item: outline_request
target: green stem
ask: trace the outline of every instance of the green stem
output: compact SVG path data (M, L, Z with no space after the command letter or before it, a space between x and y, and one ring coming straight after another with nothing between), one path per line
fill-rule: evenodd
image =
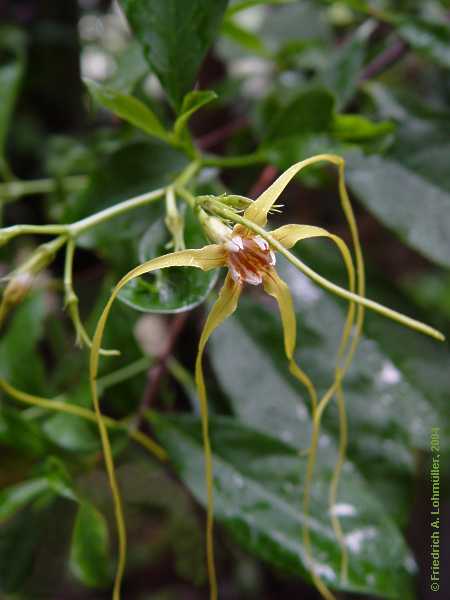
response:
M265 157L261 153L255 152L250 154L225 157L210 155L206 155L201 159L202 166L216 167L220 168L241 167L264 163L267 162Z
M52 400L32 395L16 389L4 380L0 378L0 388L7 394L15 399L32 406L37 406L44 409L59 412L70 414L77 416L95 423L97 422L97 418L94 412L86 408L76 405L67 403L57 399ZM163 461L167 460L167 455L164 449L143 433L129 429L120 422L105 416L101 416L102 420L105 426L111 429L126 431L132 439L144 447L159 459Z
M302 272L319 285L330 292L348 301L354 302L402 324L410 328L432 337L440 341L444 341L445 337L441 332L423 323L384 306L376 302L351 292L331 282L313 270L288 250L261 227L249 220L222 206L218 202L210 203L208 205L214 213L225 218L241 224L263 237L270 245L284 256L296 267Z
M75 240L72 238L67 241L64 275L65 308L67 308L76 333L76 345L80 346L84 343L87 347L91 347L92 343L88 334L81 320L78 307L79 300L73 288L72 278L73 276L73 266L75 247ZM121 353L116 350L107 350L101 349L100 354L107 356L116 356Z
M68 226L68 230L71 236L76 237L99 224L134 209L147 204L162 197L165 192L165 188L161 188L143 194L114 205L74 223Z
M145 356L113 372L103 376L97 380L97 384L100 391L101 392L110 387L118 384L148 370L152 362L151 357Z
M47 194L57 189L59 184L58 180L47 178L43 179L26 181L11 181L7 183L0 184L0 196L4 196L6 202L11 202L24 196L38 194ZM65 177L62 181L62 186L65 191L77 191L83 188L86 184L88 180L87 176L78 175Z

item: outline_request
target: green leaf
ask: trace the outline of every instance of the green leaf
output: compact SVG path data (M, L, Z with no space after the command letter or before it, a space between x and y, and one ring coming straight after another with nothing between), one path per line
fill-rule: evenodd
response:
M71 452L80 452L87 453L99 451L99 444L98 433L93 425L82 418L71 415L63 414L58 414L50 417L44 424L43 429L48 437L54 444Z
M42 534L42 526L39 515L30 507L26 509L0 528L0 590L6 593L11 593L16 591L21 588L24 582L31 572L34 560Z
M268 133L267 135L269 139L277 139L310 133L319 133L328 131L331 125L333 116L334 100L333 95L324 88L316 87L297 94L274 116L270 124Z
M2 404L0 407L0 443L31 455L43 455L48 449L49 444L38 425L32 421L27 419L22 412L14 408L10 408Z
M38 468L37 473L45 477L48 484L49 490L61 497L77 502L79 500L73 486L73 482L71 476L62 460L54 456L49 456L42 465Z
M107 524L102 514L91 504L84 501L79 507L75 522L70 554L70 568L74 575L87 586L98 588L106 587L110 581L110 569L109 538Z
M371 140L392 133L395 129L395 123L387 121L379 122L374 122L361 115L351 114L334 115L332 129L333 135L338 139L344 142L361 142Z
M1 64L0 69L0 173L7 174L9 170L5 164L5 147L8 130L10 124L15 103L20 88L25 66L25 56L24 52L25 38L21 31L15 28L8 26L4 26L0 28L0 48L3 54L7 55L7 60Z
M91 95L99 104L108 109L121 118L135 126L151 136L167 142L171 142L171 137L152 110L141 101L134 97L117 90L103 86L91 80L85 80L85 83Z
M363 338L350 371L343 382L349 423L349 457L361 470L387 505L387 509L403 525L407 508L414 463L412 448L428 449L430 427L439 420L444 431L450 431L450 422L434 401L432 406L424 375L421 387L411 376L412 367L405 372L402 362L385 349L382 334L375 339ZM308 404L303 386L299 385L289 372L282 342L281 326L278 316L267 309L243 298L236 314L221 327L219 335L211 339L210 356L221 387L226 393L236 415L251 426L302 448L307 448L309 437ZM315 286L294 268L281 260L276 267L293 294L297 314L298 332L297 361L317 385L319 393L323 393L331 383L344 316L343 311L333 298ZM333 401L325 413L324 431L337 437L338 417L336 405ZM436 371L449 361L444 348L435 348L433 355L440 350L441 354ZM310 241L304 246L321 249L320 242ZM431 364L426 368L414 363L418 371L430 372ZM373 321L385 323L387 329L394 326L377 316ZM389 473L390 493L386 496L386 473ZM386 339L395 337L394 332L384 331ZM442 373L440 387L450 378ZM441 407L446 402L442 390L439 399ZM415 333L418 348L423 337ZM303 247L302 258L311 262Z
M202 302L210 292L217 280L218 270L204 272L197 268L178 267L167 269L163 269L151 274L133 280L120 292L119 299L133 308L144 312L173 313L190 310ZM140 246L140 261L143 262L167 252L167 244L171 239L162 219L153 224L142 239ZM187 248L196 248L204 246L208 243L205 238L198 220L189 207L185 214L185 242Z
M300 457L296 448L265 434L260 433L233 419L214 417L210 423L214 468L215 517L224 523L238 541L252 553L279 568L308 577L305 561L305 550L302 544L302 527L305 517L301 507L302 486L305 470L305 458ZM339 578L340 554L327 514L327 493L333 461L328 455L317 472L313 488L309 524L314 547L324 581L333 588L373 594L388 598L412 597L411 574L413 559L400 533L386 515L383 505L371 496L365 483L350 465L344 470L341 488L340 506L345 506L346 515L342 520L350 552L348 584L342 583ZM184 416L164 416L151 413L151 421L161 442L165 447L180 476L198 500L205 506L204 461L200 423L195 419Z
M122 5L132 30L143 46L150 65L159 78L172 104L178 112L184 95L191 90L195 82L199 67L208 49L213 42L218 31L228 0L217 0L213 2L206 0L192 0L188 3L184 0L122 0Z
M374 23L368 22L358 28L349 40L335 50L325 68L320 75L319 81L333 92L336 98L336 109L341 110L347 105L357 91L362 67L365 59L367 39L372 32L374 27Z
M127 46L117 59L117 68L112 77L108 79L107 86L115 90L119 90L124 93L128 94L132 93L134 89L138 84L149 72L149 68L143 53L142 47L137 40L132 40Z
M251 53L265 58L269 58L270 54L259 35L248 30L243 27L230 18L227 18L223 23L221 33L240 46Z
M448 251L450 244L450 193L396 161L376 156L369 157L353 153L348 156L348 183L362 204L367 208L385 225L392 230L406 243L434 262L446 267L450 267L450 255Z
M174 129L175 136L179 138L187 124L191 116L198 110L205 105L216 99L219 96L213 91L191 91L184 97L180 113L175 122Z
M397 30L400 36L419 53L441 66L450 68L450 28L449 24L443 21L439 22L418 18L407 17L398 20Z
M23 482L0 491L0 523L8 519L25 506L36 499L48 490L48 482L46 478L42 477Z
M16 309L6 331L0 339L0 375L12 385L31 393L39 393L43 391L44 381L44 368L41 356L36 350L36 345L43 335L45 311L44 295L40 293L32 293Z
M94 173L86 190L75 196L67 207L63 217L64 222L72 222L127 199L153 190L169 184L188 163L186 155L159 141L154 140L146 142L134 142L124 145L100 162ZM122 273L137 264L137 243L150 224L154 222L161 214L162 201L156 201L146 206L136 209L97 226L79 238L79 244L89 248L95 248L116 265Z

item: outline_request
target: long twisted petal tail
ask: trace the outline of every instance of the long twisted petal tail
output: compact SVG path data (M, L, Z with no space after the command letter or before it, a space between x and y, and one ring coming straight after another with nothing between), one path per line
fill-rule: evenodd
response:
M269 211L280 195L293 178L303 169L308 166L321 162L331 162L335 165L344 160L337 155L321 154L309 158L293 165L278 177L245 211L244 216L258 225L263 226L267 223L267 216Z
M334 382L321 400L316 411L313 411L313 426L306 473L304 497L304 511L306 516L309 512L310 490L315 464L322 414L335 392L338 399L340 426L340 438L338 458L330 487L329 501L331 510L336 502L338 484L341 470L345 457L347 441L347 426L345 410L345 404L341 386L341 382L345 367L341 369L340 362L343 353L347 346L355 316L355 308L354 303L350 303L337 356L337 363ZM351 255L347 246L342 239L319 227L292 224L284 226L272 232L272 236L289 249L299 241L313 237L329 237L337 246L343 258L347 271L350 291L354 291L355 285L355 272ZM332 525L341 547L341 572L344 580L347 576L348 560L348 554L341 526L337 516L334 511L330 510ZM312 550L310 536L306 523L303 534L305 547L309 560L313 564ZM316 584L319 585L319 578L314 572L314 566L311 567ZM320 583L323 593L325 589L324 584ZM327 591L331 598L331 592Z
M126 551L126 536L121 499L115 473L111 449L107 431L100 409L96 381L101 343L106 323L113 303L122 288L133 279L142 275L159 269L177 266L197 267L203 270L209 270L223 265L225 258L224 249L219 245L211 245L200 249L190 250L184 250L152 259L133 269L122 278L115 287L100 317L93 337L90 358L90 379L91 395L96 414L109 481L113 498L119 545L119 555L113 593L113 600L119 600L121 583L125 567Z
M218 298L207 318L200 338L195 368L195 378L199 396L202 424L203 440L205 456L205 477L207 496L207 532L206 543L208 572L210 587L210 600L217 600L217 584L214 560L213 535L213 490L212 455L209 437L208 424L208 413L207 396L202 367L202 358L207 341L217 327L225 321L236 309L242 286L234 281L229 273L228 273Z
M289 362L289 368L291 372L306 388L311 400L313 414L317 406L317 394L314 385L306 373L298 366L293 357L296 341L296 317L291 294L289 289L285 282L279 277L275 269L271 269L263 276L263 285L266 292L276 299L279 307L283 328L285 352Z

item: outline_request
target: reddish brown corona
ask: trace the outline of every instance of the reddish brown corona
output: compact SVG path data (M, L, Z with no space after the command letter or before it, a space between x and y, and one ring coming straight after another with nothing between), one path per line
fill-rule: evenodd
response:
M248 283L252 285L258 285L262 283L263 278L263 274L276 264L275 254L270 249L269 244L260 236L249 237L234 234L225 244L227 251L227 263L233 280L238 283Z

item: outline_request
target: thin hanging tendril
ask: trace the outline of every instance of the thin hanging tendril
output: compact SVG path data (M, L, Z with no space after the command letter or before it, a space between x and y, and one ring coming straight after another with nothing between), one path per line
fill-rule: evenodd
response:
M307 518L309 512L310 490L315 466L320 429L322 415L335 393L338 405L339 423L339 439L338 456L330 483L329 502L330 515L333 528L341 549L341 577L345 583L348 576L348 553L342 528L335 510L339 482L343 465L345 461L348 435L345 399L342 388L342 380L352 361L361 333L364 315L364 307L358 303L355 328L347 355L345 357L354 320L354 303L350 302L347 318L344 327L337 355L337 364L333 383L321 399L317 409L313 415L313 428L311 436L311 444L308 459L304 498L304 511ZM355 219L345 184L344 160L339 157L329 156L330 161L338 166L339 182L339 192L341 203L351 234L356 260L357 290L359 297L364 297L365 291L365 271L362 253ZM311 559L313 577L318 588L327 600L334 597L321 580L317 581L314 571L314 561ZM311 543L306 518L304 531L304 540L307 552L311 553ZM353 285L349 280L349 289L353 292Z
M101 413L97 387L97 377L101 344L104 331L108 317L114 301L122 288L131 280L144 274L158 269L176 266L190 266L208 270L222 264L222 249L216 245L197 250L186 250L161 256L146 262L134 268L121 279L114 288L98 321L92 341L89 369L89 376L92 400L94 407L111 491L113 500L118 538L118 560L113 591L113 600L120 600L120 592L126 561L126 531L123 512L122 502L116 476L110 442L106 426Z

